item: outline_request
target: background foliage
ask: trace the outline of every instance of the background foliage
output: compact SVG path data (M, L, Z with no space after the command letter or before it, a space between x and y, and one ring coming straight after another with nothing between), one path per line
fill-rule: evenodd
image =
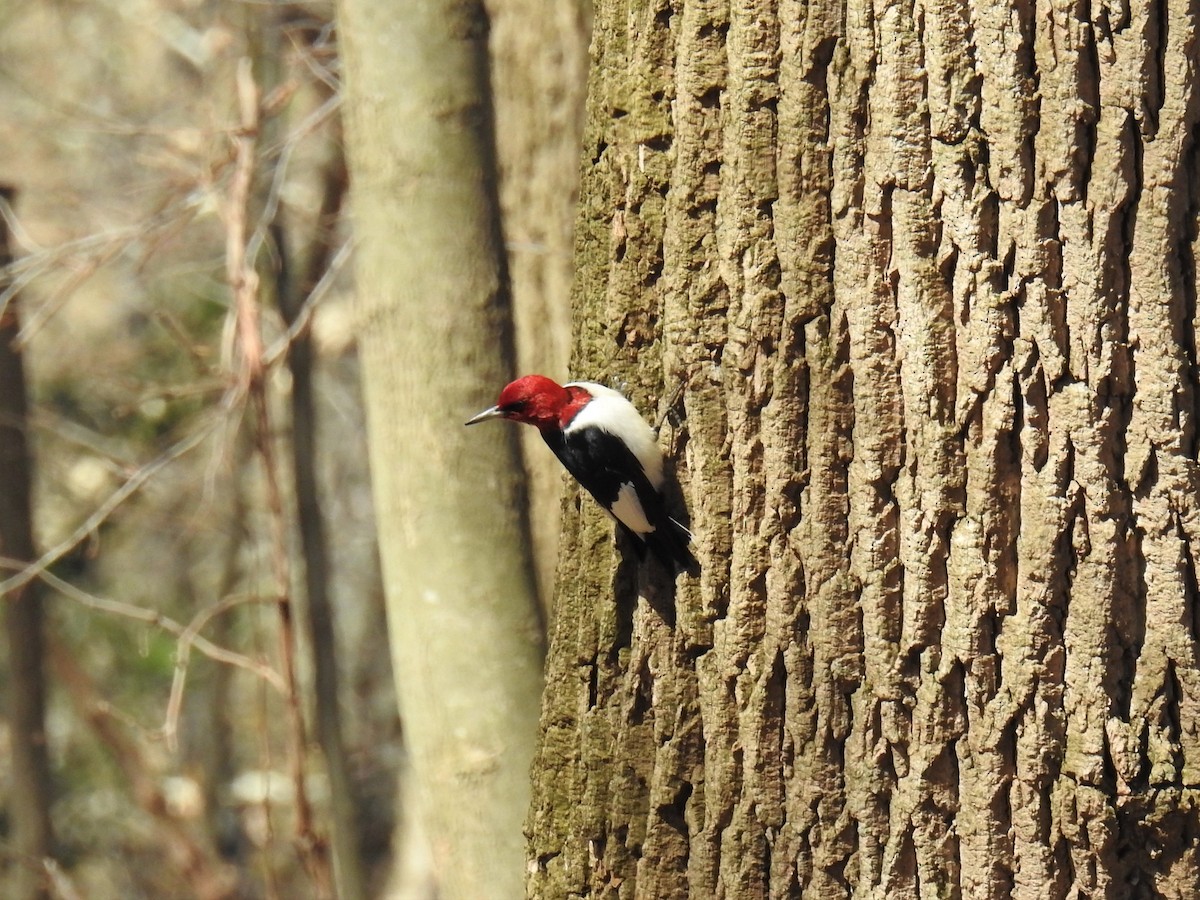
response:
M17 189L14 209L6 211L18 256L4 300L19 296L32 397L30 431L36 476L34 521L38 548L47 551L49 730L57 846L53 894L85 897L302 896L319 886L295 847L293 756L299 754L316 817L313 836L320 845L327 833L328 779L310 732L298 746L285 714L273 558L281 531L290 595L303 600L288 439L290 376L282 360L299 333L315 345L320 494L327 521L336 634L343 714L365 857L383 879L402 752L384 629L353 338L346 225L318 221L316 212L340 164L339 79L331 3L265 4L148 0L136 3L7 3L0 12L0 181ZM257 319L264 344L266 423L255 415L253 367L228 282L228 238L238 211L239 61L251 60L263 118L253 139L252 188L243 205L251 263L262 277ZM301 328L288 333L275 309L278 275L323 249L331 261ZM311 719L310 654L300 651L298 698ZM39 865L0 842L0 874ZM272 511L262 447L284 492L282 516ZM0 721L0 744L13 738Z

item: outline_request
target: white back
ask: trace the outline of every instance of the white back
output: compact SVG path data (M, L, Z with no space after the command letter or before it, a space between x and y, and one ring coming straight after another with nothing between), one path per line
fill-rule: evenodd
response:
M599 384L590 382L572 382L566 386L578 386L587 390L595 398L585 406L564 430L566 434L578 428L597 427L622 438L641 464L652 486L659 490L663 482L663 459L653 430L629 400L617 391Z

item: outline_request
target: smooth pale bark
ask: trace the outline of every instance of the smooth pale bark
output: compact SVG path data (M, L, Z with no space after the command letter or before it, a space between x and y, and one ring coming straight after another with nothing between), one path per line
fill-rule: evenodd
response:
M567 515L562 556L580 562L560 577L530 828L530 895L547 900L569 897L1189 897L1199 892L1200 630L1197 398L1197 9L1177 0L1121 7L815 0L721 4L602 1L597 5L577 251L576 371L616 358L638 404L651 411L684 384L682 408L661 439L677 463L704 567L700 580L680 579L674 629L638 594L631 568L614 565L608 527L587 502ZM642 576L643 594L664 588Z
M446 898L511 898L519 895L523 871L521 822L529 797L528 768L534 746L541 681L542 646L515 434L505 427L465 429L465 418L490 403L512 372L510 324L494 189L486 63L487 20L477 3L344 1L338 9L346 68L347 136L361 312L361 347L376 509L397 685L417 795Z
M518 370L567 380L571 337L570 304L574 220L579 183L579 154L586 80L590 9L589 0L486 0L493 20L490 48L497 123L497 156L500 175L500 199L513 299ZM561 466L534 429L520 429L522 453L529 478L530 519L540 595L547 620L552 619L554 584L558 561L559 518L564 474ZM577 377L603 377L603 372L579 372Z

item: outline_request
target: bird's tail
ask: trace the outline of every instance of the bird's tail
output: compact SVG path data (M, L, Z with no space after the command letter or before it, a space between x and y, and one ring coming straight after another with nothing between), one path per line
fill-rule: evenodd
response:
M689 546L693 535L684 525L673 518L666 516L666 522L654 531L643 535L646 544L654 555L672 572L684 571L693 576L699 575L699 564Z

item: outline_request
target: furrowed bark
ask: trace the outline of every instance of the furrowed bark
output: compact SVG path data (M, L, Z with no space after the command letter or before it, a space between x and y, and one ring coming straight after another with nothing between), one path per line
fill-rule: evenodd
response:
M609 529L586 503L567 507L562 556L580 563L561 575L530 827L532 897L1188 896L1197 889L1195 786L1198 665L1196 360L1197 124L1195 7L1174 1L1123 10L1035 3L985 7L956 2L684 4L658 2L597 6L577 253L575 372L615 357L639 405L652 410L684 383L682 426L664 428L701 549L702 578L679 580L675 629L637 597L637 581L605 551Z

